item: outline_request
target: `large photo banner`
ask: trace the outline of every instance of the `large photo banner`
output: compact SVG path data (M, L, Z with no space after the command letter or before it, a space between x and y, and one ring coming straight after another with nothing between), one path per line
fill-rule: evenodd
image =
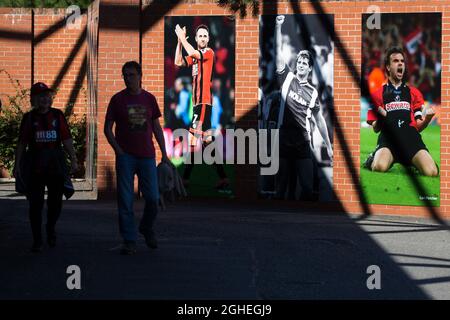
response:
M333 165L333 75L334 45L331 35L334 30L327 30L325 25L334 26L333 15L305 15L265 15L260 17L260 56L259 67L260 71L259 84L258 125L259 129L278 130L279 168L277 175L259 175L258 192L261 198L315 201L328 201L336 199L332 189Z
M441 13L397 13L393 14L382 14L378 28L373 22L373 15L363 15L362 24L362 66L361 125L360 138L361 184L370 204L411 205L416 206L425 205L425 200L433 206L440 206L440 122L439 118L441 101L441 59L442 17Z
M232 147L227 148L225 133L226 129L234 129L235 123L234 114L235 50L235 22L232 16L166 16L165 21L164 34L165 42L164 78L165 88L164 111L164 131L168 156L177 168L189 195L194 196L232 197L234 188L234 169L228 158L234 159ZM208 143L220 136L225 142L217 157L221 158L223 163L206 164L198 155L202 155ZM178 138L173 133L182 129L189 133L189 139ZM187 150L191 156L186 157Z

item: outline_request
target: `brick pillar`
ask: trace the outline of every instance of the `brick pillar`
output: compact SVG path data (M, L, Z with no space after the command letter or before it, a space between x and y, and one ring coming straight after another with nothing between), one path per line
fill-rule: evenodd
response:
M103 133L104 122L107 108L110 98L117 92L124 88L124 84L121 75L121 67L126 61L133 60L139 61L139 43L140 39L139 24L140 11L139 0L101 0L99 14L98 81L98 118L97 122L98 138L97 179L99 198L110 196L115 190L115 157L114 152L108 143Z

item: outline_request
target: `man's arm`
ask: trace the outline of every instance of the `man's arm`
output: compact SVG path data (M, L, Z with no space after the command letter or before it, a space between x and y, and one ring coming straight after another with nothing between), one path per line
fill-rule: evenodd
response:
M371 105L367 113L367 123L372 126L375 133L381 132L383 120L387 115L387 111L383 107L383 102L382 93L384 89L380 88L370 96L371 100Z
M430 106L431 107L427 108L423 111L425 116L424 118L418 119L416 120L417 126L416 126L419 132L423 131L426 128L433 118L435 114L435 112L434 108Z
M167 156L165 144L164 135L158 118L157 118L153 120L153 131L157 142L160 148L162 155L162 161L170 163L170 161Z
M280 15L276 17L275 33L276 45L276 72L280 72L284 70L286 64L283 58L282 51L282 38L281 27L284 22L285 17L282 15Z
M374 132L377 133L381 131L381 124L379 120L376 120L370 123L372 126Z
M328 131L325 119L324 118L319 108L318 110L314 112L314 116L317 124L317 127L325 143L327 148L328 155L332 160L333 156L333 152L330 139L329 138Z
M177 35L177 44L175 54L175 65L176 65L180 67L182 66L186 66L186 62L184 60L182 56L182 45ZM186 29L184 26L183 29L182 29L185 35L186 33Z
M124 153L124 152L119 145L116 140L112 130L113 125L114 121L106 119L105 122L104 129L104 133L106 137L108 142L114 150L114 152L117 154L115 155L120 155Z
M185 29L182 29L177 23L175 30L175 32L177 36L179 41L188 54L188 55L197 59L201 58L200 52L190 45L188 41L186 36Z

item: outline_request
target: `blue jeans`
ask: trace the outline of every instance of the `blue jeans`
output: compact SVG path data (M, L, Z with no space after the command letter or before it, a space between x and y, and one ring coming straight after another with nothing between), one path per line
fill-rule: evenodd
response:
M143 235L152 233L153 226L157 213L157 206L159 198L156 164L155 158L141 158L125 153L116 157L117 193L118 202L119 220L120 233L125 241L137 241L137 232L135 224L133 208L134 190L134 175L137 174L140 189L143 194L145 201L145 206L143 215L140 223L139 230Z

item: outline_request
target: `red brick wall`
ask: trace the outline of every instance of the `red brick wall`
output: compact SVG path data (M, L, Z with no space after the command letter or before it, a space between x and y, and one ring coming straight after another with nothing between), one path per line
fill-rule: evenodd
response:
M64 22L62 28L51 34L43 40L35 44L34 77L35 82L42 81L50 85L57 84L58 92L54 101L54 106L60 108L65 108L69 103L70 96L74 88L79 91L78 96L74 103L75 107L74 111L78 113L86 113L87 98L86 96L87 84L85 75L83 76L82 81L76 82L78 75L81 71L83 59L86 57L86 40L81 41L80 46L75 46L86 27L87 15L82 14L81 29L70 29L66 27ZM65 16L65 9L35 9L35 39L40 39L42 34L52 26L64 20ZM67 69L66 74L62 73Z
M382 12L443 12L443 51L442 62L444 66L442 76L442 99L443 103L441 165L441 207L437 209L439 215L450 218L449 185L447 181L449 165L449 148L445 147L449 134L445 109L450 97L449 89L445 89L450 79L449 71L450 45L450 7L441 1L409 1L407 6L404 1L320 1L325 13L334 14L335 30L343 43L336 43L334 78L335 89L334 98L336 113L347 145L350 149L353 163L359 175L360 95L359 84L354 82L347 63L339 53L339 47L345 48L359 73L361 66L361 20L369 5L378 5ZM258 76L258 63L259 19L250 15L243 19L236 15L236 119L239 127L256 126L256 116L254 110L257 100ZM163 80L162 73L163 49L163 25L162 20L143 36L143 57L145 80L147 87L155 93L162 106L163 104ZM363 210L347 164L344 158L342 144L335 138L334 149L334 188L340 201L347 212L359 213ZM229 11L216 5L213 1L185 1L166 15L229 15ZM248 170L238 166L237 171L238 186L246 186L236 190L237 198L256 198L255 170ZM429 214L428 209L421 207L377 205L370 205L370 209L373 213L388 214L406 214L424 216ZM290 2L278 1L278 12L274 3L266 7L272 7L270 13L294 14ZM316 13L312 4L305 1L298 2L301 13L310 14ZM152 11L152 15L158 15L159 11ZM245 114L246 122L240 120Z
M81 68L82 62L86 52L86 44L83 40L73 59L68 59L78 39L86 26L86 14L82 15L81 29L68 30L63 22L63 27L54 32L50 32L48 36L42 37L43 33L51 28L60 21L64 19L65 9L35 9L34 26L34 37L35 41L34 52L34 82L42 81L52 86L57 83L58 74L62 74L57 86L58 93L54 101L54 107L63 108L69 103L69 98L74 88L79 92L78 97L75 102L75 113L86 113L86 97L85 92L87 85L85 75L78 83L76 80ZM31 9L0 8L0 27L2 31L23 32L28 34L28 39L10 39L0 37L0 68L6 69L14 79L18 79L23 84L24 88L29 88L32 80L32 18ZM0 74L0 88L2 94L13 94L14 91L5 74ZM67 60L67 72L63 73L64 66ZM3 95L1 100L5 100Z
M359 73L361 64L361 20L369 5L378 5L382 12L442 12L443 21L442 60L441 164L441 206L436 210L440 216L450 218L450 182L448 182L450 161L450 147L446 147L450 139L449 116L447 110L450 100L450 55L450 6L444 1L401 1L320 1L325 13L334 14L334 23L335 29L342 42L336 44L334 67L334 98L336 114L347 145L351 152L351 159L359 175L359 145L360 123L359 105L360 91L359 84L354 82L347 63L339 53L339 48L345 48ZM103 134L103 127L106 108L111 96L123 87L120 71L121 65L128 60L138 60L140 40L139 23L139 0L111 0L101 2L100 15L98 86L98 156L97 179L100 195L114 190L114 155ZM144 77L144 87L155 94L162 110L164 94L163 58L164 50L164 30L163 19L157 20L162 15L228 15L233 13L219 6L212 0L188 0L169 10L167 8L172 5L172 1L159 5L144 1L142 24L156 21L150 30L142 34L142 57ZM256 127L256 118L254 107L257 102L259 21L257 17L252 17L250 9L247 18L236 17L236 87L235 113L238 127ZM347 212L358 213L363 210L344 156L342 143L336 137L334 145L334 170L333 174L334 188L341 203ZM246 187L236 189L238 199L256 197L255 168L237 166L238 185ZM429 216L428 208L404 206L370 205L370 210L376 214L406 214L420 216ZM5 48L4 43L25 50L26 44L0 38L0 63L9 65L14 59L10 59L12 51ZM278 1L278 10L274 2L269 6L273 9L270 13L294 14L288 1ZM301 13L312 14L316 13L312 4L306 1L297 2ZM0 10L0 29L10 28L12 18L5 16ZM26 55L21 58L23 68L30 64L30 60ZM31 77L23 73L18 72L16 76L29 82ZM0 88L4 91L5 83L4 78L0 74ZM37 17L40 23L50 23L49 18ZM29 22L23 21L20 25L23 29L30 28ZM73 45L75 34L71 34L69 42ZM42 67L36 74L43 74L47 71ZM48 76L53 75L57 72L49 70ZM40 55L45 50L38 47ZM63 47L63 52L67 53L67 48ZM113 7L104 6L113 3ZM60 35L55 35L56 42ZM152 9L146 11L147 5ZM116 7L119 2L122 6ZM40 65L45 64L43 59Z
M113 150L108 143L103 133L104 122L107 108L110 98L117 92L124 88L124 84L121 75L121 67L126 61L133 60L139 61L139 0L128 0L124 1L102 1L100 5L99 14L99 33L98 72L98 108L97 113L98 147L97 170L97 185L101 196L111 196L115 189L115 156Z
M31 84L31 66L32 62L31 57L31 9L18 9L0 8L0 29L5 32L18 32L24 34L25 38L20 40L12 38L6 38L0 37L0 69L6 69L13 79L17 79L24 88L28 88ZM7 101L6 95L14 95L15 91L8 77L5 73L0 73L0 98L5 105Z

